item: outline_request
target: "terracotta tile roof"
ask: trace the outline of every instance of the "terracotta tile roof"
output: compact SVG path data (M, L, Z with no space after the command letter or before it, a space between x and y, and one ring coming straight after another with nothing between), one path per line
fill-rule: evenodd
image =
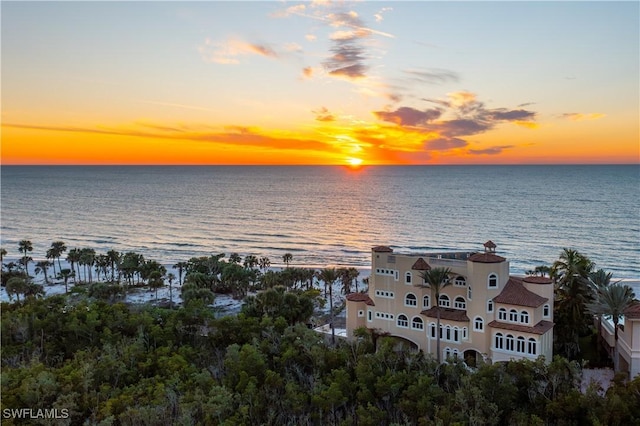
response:
M514 324L501 322L494 320L487 325L490 327L505 330L521 332L536 334L541 335L545 333L553 327L555 323L548 321L541 321L534 326L527 326L518 324Z
M475 253L468 257L468 261L469 260L473 262L484 263L498 263L505 262L506 258L499 256L494 253L488 252L483 253Z
M422 311L421 314L432 318L437 318L437 311L440 310L440 318L444 320L448 320L462 322L470 322L465 310L453 309L451 308L433 307L429 309Z
M632 302L631 306L627 308L624 312L625 317L631 319L640 319L640 301L636 300Z
M497 247L495 243L494 243L490 240L488 240L485 244L484 242L484 247L492 249L495 249Z
M523 281L528 283L539 284L552 284L553 280L552 279L548 277L538 276L528 276L524 278L523 277Z
M358 302L365 302L365 304L371 306L375 306L375 304L371 298L365 293L351 293L346 296L347 301Z
M431 266L421 257L416 260L411 269L414 270L431 270Z
M387 246L377 246L372 248L372 251L377 252L394 252L392 251L394 250Z
M549 300L530 291L523 286L522 280L511 276L501 293L492 300L497 303L531 307L538 307Z

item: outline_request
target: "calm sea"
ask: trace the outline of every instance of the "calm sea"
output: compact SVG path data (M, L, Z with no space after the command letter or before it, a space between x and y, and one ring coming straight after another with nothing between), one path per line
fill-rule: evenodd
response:
M293 265L322 267L332 265L368 267L372 245L389 245L398 251L421 252L436 250L483 250L482 244L491 238L500 254L510 259L513 274L521 274L537 265L553 263L564 247L577 249L619 278L640 279L640 166L625 166L460 166L366 167L356 170L340 167L191 167L169 166L147 167L41 167L5 166L1 168L1 244L9 253L8 258L18 257L18 240L32 240L35 260L41 259L54 240L64 240L68 247L92 247L100 254L110 250L141 252L145 257L169 265L191 257L230 252L270 257L273 266L281 265L284 252L293 254Z

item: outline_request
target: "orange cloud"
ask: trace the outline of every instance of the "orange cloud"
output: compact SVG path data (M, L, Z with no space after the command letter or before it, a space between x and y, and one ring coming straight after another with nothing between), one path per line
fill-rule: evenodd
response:
M581 113L566 113L561 116L571 121L597 120L598 119L604 118L607 114L599 113L589 113L585 114Z

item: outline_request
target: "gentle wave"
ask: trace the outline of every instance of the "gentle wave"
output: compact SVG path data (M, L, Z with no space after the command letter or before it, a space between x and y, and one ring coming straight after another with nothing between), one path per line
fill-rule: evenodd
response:
M369 266L371 246L386 244L399 251L482 250L482 243L490 239L497 243L499 252L510 260L515 274L555 261L563 248L574 248L589 256L596 264L622 278L640 278L640 183L638 166L453 166L431 167L365 167L356 172L340 167L2 167L1 245L17 258L17 242L25 238L34 242L33 258L43 258L52 241L64 240L68 247L91 247L102 253L110 249L142 252L145 257L168 263L222 252L269 257L274 265L281 264L283 253L293 253L293 264Z

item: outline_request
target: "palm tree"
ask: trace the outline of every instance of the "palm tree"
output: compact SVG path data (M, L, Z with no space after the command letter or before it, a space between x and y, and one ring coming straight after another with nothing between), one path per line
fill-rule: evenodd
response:
M81 251L77 248L72 248L74 249L69 250L66 260L70 263L71 269L73 272L74 282L76 282L79 277L79 263L81 255ZM77 274L75 267L77 264L78 266Z
M28 276L28 262L33 259L27 256L27 252L32 252L33 250L33 246L31 241L27 240L21 240L19 243L19 252L24 254L23 255L23 260L22 264L23 264L25 268L25 272L26 272Z
M178 284L181 285L183 284L182 278L183 274L183 271L188 267L188 263L186 262L179 262L175 264L172 266L178 270Z
M258 259L256 256L252 255L246 255L243 264L245 268L250 269L254 269L258 264Z
M57 277L59 279L63 279L64 281L65 289L65 293L68 293L68 281L70 277L74 277L75 276L75 272L70 269L66 268L65 268L60 271L60 272Z
M291 261L292 261L292 257L293 257L291 253L285 253L283 256L283 261L286 265L287 269L288 268Z
M49 284L47 270L48 267L53 265L53 263L49 261L45 260L46 261L40 261L36 263L35 273L37 274L39 273L43 273L46 285L48 282Z
M79 263L85 267L85 281L92 282L92 268L95 262L96 253L94 249L89 248L85 248L80 251L80 256Z
M55 260L56 259L57 259L59 270L63 269L61 267L60 258L62 255L67 249L66 244L62 241L55 241L51 243L51 247L47 252L47 254L51 254L51 258ZM54 267L54 275L55 273L55 265Z
M111 271L111 281L112 283L115 279L115 271L120 260L121 255L118 251L114 250L109 250L106 254ZM119 277L118 279L118 284L119 282Z
M601 288L609 286L611 282L613 274L611 272L607 272L603 269L598 269L597 271L593 271L588 274L588 279L594 290L596 291Z
M150 287L155 289L155 299L157 303L158 295L158 288L164 286L164 281L162 277L162 272L158 270L152 270L154 271L150 272L148 282Z
M174 274L170 272L170 273L167 274L166 277L169 283L169 294L170 298L169 305L169 309L171 309L173 308L172 303L172 285L173 281L176 277L175 274Z
M269 258L264 256L260 258L258 262L259 266L263 271L264 274L270 266L271 264Z
M555 280L556 302L554 307L556 323L554 334L561 350L568 358L573 358L580 352L579 343L579 335L588 329L592 320L587 310L587 304L593 301L593 293L590 287L588 277L593 268L593 264L587 257L572 249L564 248L558 259L551 267L551 277Z
M25 278L15 276L8 279L6 286L6 290L8 295L11 301L13 295L15 294L19 303L20 301L19 295L25 293L27 289L28 284Z
M436 304L437 322L436 326L437 348L437 361L439 364L441 359L440 338L441 331L440 327L441 313L441 309L439 305L440 293L443 289L452 284L448 278L452 271L448 268L437 267L432 269L426 270L421 272L420 275L424 282L423 286L430 289L434 298L431 300L434 300Z
M335 268L323 268L318 275L319 279L324 280L325 285L329 287L330 316L330 325L332 336L332 344L336 345L335 344L335 331L333 321L334 314L333 309L333 304L332 289L334 282L338 279L338 274Z
M241 256L237 253L231 253L229 257L229 262L232 263L240 264L242 261L242 260Z
M617 372L619 365L618 340L618 326L620 319L624 312L634 302L635 296L630 286L617 283L602 287L598 291L594 302L588 305L589 310L596 315L604 315L611 316L614 324L614 371Z
M0 248L0 269L3 270L4 270L4 265L3 260L7 253L6 249L2 248Z

